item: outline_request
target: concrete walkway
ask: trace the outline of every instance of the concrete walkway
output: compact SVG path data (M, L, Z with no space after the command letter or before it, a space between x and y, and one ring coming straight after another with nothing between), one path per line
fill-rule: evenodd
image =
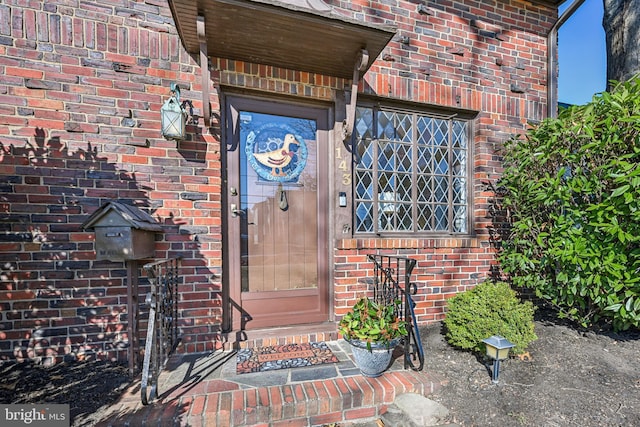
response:
M98 426L142 425L217 426L224 427L247 426L321 426L335 423L339 426L379 425L435 425L444 418L442 408L435 406L424 415L421 408L429 408L433 402L425 398L443 385L443 379L426 370L419 372L403 369L402 354L395 354L395 359L390 369L377 379L362 376L351 360L349 345L341 340L327 342L340 363L256 373L236 374L235 352L222 352L173 356L159 378L159 400L144 407L140 399L140 381L136 381ZM385 416L400 420L401 424L381 424ZM422 399L421 403L397 404L411 398ZM432 420L429 414L438 414Z

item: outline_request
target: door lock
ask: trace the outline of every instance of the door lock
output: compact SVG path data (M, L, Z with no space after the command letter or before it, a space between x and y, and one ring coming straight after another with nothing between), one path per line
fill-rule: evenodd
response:
M237 203L236 205L235 203L230 205L231 215L232 217L236 217L239 215L244 214L244 210L240 209L237 208Z

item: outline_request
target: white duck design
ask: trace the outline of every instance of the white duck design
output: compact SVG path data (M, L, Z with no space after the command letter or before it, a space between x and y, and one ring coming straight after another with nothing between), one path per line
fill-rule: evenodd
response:
M263 153L253 153L254 158L263 165L272 169L270 174L273 176L283 176L287 175L282 171L291 161L295 153L289 149L291 144L299 145L299 143L292 134L286 134L284 140L282 147L275 150Z

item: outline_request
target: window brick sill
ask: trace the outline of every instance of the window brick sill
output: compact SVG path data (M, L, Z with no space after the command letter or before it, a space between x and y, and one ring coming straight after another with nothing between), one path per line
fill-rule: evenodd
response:
M442 238L360 238L338 239L336 243L336 248L340 250L357 249L357 250L368 249L418 249L429 248L433 249L442 248L477 248L481 247L481 240L476 237L444 237Z

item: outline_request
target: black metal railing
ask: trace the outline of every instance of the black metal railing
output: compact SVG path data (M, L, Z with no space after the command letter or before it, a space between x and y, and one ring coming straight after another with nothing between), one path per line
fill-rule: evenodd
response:
M146 304L150 307L145 347L141 386L141 399L144 406L158 397L158 376L178 343L178 332L177 321L178 317L177 304L177 290L180 277L178 271L179 259L168 259L143 265L149 277L151 288L146 297Z
M397 300L401 301L397 314L400 319L406 322L407 328L407 336L403 339L404 353L404 369L409 368L418 371L422 370L424 365L424 351L421 341L414 309L416 304L411 296L417 294L417 285L410 280L412 272L416 264L416 260L407 257L375 254L367 256L374 264L374 279L373 300L380 304L392 304Z

